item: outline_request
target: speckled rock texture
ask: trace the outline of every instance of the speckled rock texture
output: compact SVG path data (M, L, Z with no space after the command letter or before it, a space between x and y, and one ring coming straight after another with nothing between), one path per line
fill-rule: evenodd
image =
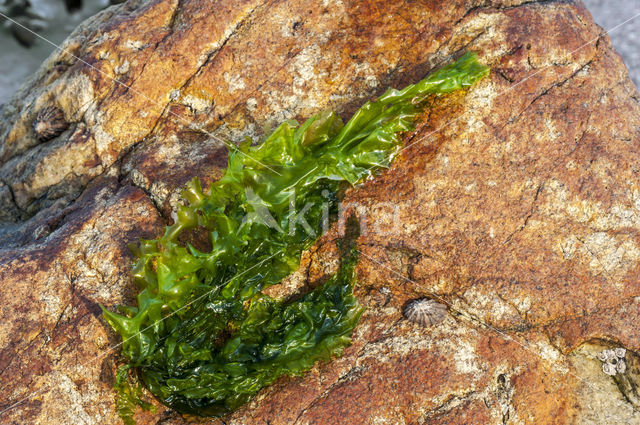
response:
M260 393L249 405L219 421L185 418L160 406L156 413L139 413L139 424L223 423L228 424L640 424L640 99L619 57L580 1L473 0L427 1L216 1L134 1L112 7L84 23L0 112L0 317L0 423L118 424L112 387L118 356L118 339L102 319L98 305L130 304L137 291L129 276L128 243L158 235L171 216L179 188L196 174L208 182L219 177L228 149L208 133L233 141L263 134L264 128L290 118L303 119L328 107L347 117L363 102L388 88L412 83L467 50L474 50L493 73L467 92L434 99L415 133L407 135L402 156L376 179L346 192L343 205L359 218L362 229L356 295L367 309L343 358L317 366L303 377L282 379ZM337 265L335 241L342 230L339 222L304 256L301 268L280 290L302 291L320 281ZM448 306L445 320L427 328L402 317L407 301L429 296ZM60 108L68 125L56 138L38 140L32 122L45 107ZM604 373L598 355L604 348L626 347L626 372L612 377Z

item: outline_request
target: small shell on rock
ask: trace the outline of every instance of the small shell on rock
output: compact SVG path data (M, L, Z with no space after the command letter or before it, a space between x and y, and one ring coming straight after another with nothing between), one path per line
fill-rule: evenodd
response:
M626 370L626 363L625 361L626 349L619 347L614 349L605 349L601 352L597 354L597 358L602 362L603 362L602 367L603 372L608 375L613 376L617 374L624 374Z
M33 128L37 138L41 142L47 141L56 137L68 128L68 124L65 119L62 111L58 107L49 106L39 111L36 118L33 122Z
M622 359L625 357L626 353L626 349L624 348L615 348L614 350L615 354L617 357Z
M405 307L403 312L405 317L412 322L420 324L424 326L432 326L443 321L447 313L447 308L445 305L428 298L422 298L409 302Z
M603 363L602 368L603 372L608 375L612 376L616 375L616 365L609 363Z
M600 353L597 356L600 361L605 362L617 359L617 357L614 350L605 349Z

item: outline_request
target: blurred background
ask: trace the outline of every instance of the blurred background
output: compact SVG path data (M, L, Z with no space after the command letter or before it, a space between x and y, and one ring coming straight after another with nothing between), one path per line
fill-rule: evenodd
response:
M32 30L56 45L60 44L73 30L83 20L112 4L118 3L124 0L0 0L0 12ZM26 77L35 71L43 60L55 49L53 45L39 38L34 34L0 15L0 104L5 103L23 82ZM622 56L636 87L640 87L640 16L617 28L614 28L640 12L640 0L583 0L591 12L596 22L606 30L612 30L610 34L615 48Z
M21 25L17 25L0 14L0 104L5 103L21 84L27 76L34 72L56 47L19 26L23 25L56 45L60 45L79 23L115 2L108 0L0 0L0 13L9 17Z
M612 30L610 36L614 47L622 57L637 88L640 88L640 16L634 17L640 13L640 0L583 0L597 24L598 24L606 30ZM632 18L633 19L613 30L613 28Z

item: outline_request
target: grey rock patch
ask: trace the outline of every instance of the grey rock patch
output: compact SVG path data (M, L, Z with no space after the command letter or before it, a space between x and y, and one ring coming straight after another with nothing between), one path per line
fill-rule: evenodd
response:
M591 13L596 23L608 31L614 48L622 56L623 60L636 87L640 87L640 16L634 17L640 13L640 3L636 0L582 0ZM625 24L621 24L628 20Z

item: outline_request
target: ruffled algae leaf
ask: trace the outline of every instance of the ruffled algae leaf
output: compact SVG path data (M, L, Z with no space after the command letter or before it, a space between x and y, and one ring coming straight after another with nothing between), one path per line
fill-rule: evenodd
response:
M281 281L298 268L302 251L311 246L321 233L327 216L335 216L338 203L337 194L342 184L356 185L389 166L401 148L401 133L410 131L427 95L447 93L468 87L487 74L489 69L479 63L471 52L417 83L401 90L389 89L376 100L365 103L346 124L333 112L322 112L300 125L291 121L284 122L259 145L244 144L230 154L225 175L204 191L196 177L181 192L185 203L177 208L175 221L159 239L141 241L133 250L136 259L132 275L141 289L136 306L120 307L121 315L103 308L105 319L123 339L122 353L129 363L118 373L119 410L126 423L132 423L135 403L142 405L138 383L129 383L140 378L149 391L163 403L179 411L206 416L220 416L244 404L261 389L283 375L301 375L316 362L340 355L363 311L352 293L357 252L352 249L342 255L339 271L324 284L293 303L274 300L261 291ZM184 241L187 230L208 233L212 248L203 251Z

